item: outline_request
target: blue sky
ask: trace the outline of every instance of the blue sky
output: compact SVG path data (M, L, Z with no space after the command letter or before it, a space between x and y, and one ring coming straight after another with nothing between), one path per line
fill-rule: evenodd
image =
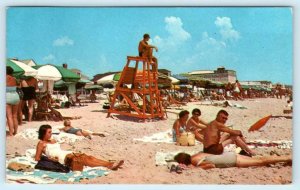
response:
M240 81L251 80L269 80L275 83L280 82L287 84L292 84L293 62L293 42L292 9L288 7L271 7L267 8L243 7L226 8L206 7L173 7L139 8L135 7L127 8L123 7L115 8L69 8L15 7L7 9L7 58L15 57L19 59L34 59L37 64L51 63L59 65L66 62L69 67L81 69L83 73L91 77L96 74L105 72L122 70L126 62L126 55L136 56L138 42L142 39L143 33L149 33L151 37L150 43L158 47L159 51L154 53L158 59L160 68L171 70L173 74L183 73L195 70L213 70L220 66L237 71L237 76Z

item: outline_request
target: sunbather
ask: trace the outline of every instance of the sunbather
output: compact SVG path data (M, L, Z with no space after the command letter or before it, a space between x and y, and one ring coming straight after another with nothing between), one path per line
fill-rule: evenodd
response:
M65 158L69 156L69 155L74 153L71 151L66 151L61 149L59 144L53 139L51 139L52 133L52 127L49 125L41 125L38 132L38 137L40 140L37 145L36 151L35 160L38 161L41 159L42 154L45 154L48 158L52 160L57 161L62 164L65 164ZM101 166L106 167L109 169L114 170L118 169L124 162L124 160L123 160L116 162L111 162L99 159L93 156L87 155L83 153L80 153L79 157L81 157L80 161L84 166L95 167Z
M195 137L198 141L203 142L203 137L204 139L203 132L203 128L204 130L207 126L209 124L205 122L199 118L201 116L201 112L200 109L195 108L192 112L192 116L187 122L187 131L190 131L194 133L195 135Z
M180 137L181 133L186 132L187 121L189 116L189 112L186 110L184 110L179 113L179 119L176 120L173 125L173 131L172 129L173 137L173 141L176 142L178 141L176 140Z
M64 128L58 129L61 130L67 133L78 135L78 136L82 136L86 137L90 139L92 138L91 135L99 136L104 137L106 136L102 133L97 133L91 132L81 129L72 127L71 125L71 121L69 120L65 120L64 123Z
M201 152L194 155L190 155L186 153L181 153L177 154L174 158L178 163L188 165L192 164L193 165L200 168L205 169L218 168L241 167L263 166L267 166L271 164L280 163L280 162L288 164L292 164L292 156L290 155L286 156L272 156L254 157L250 157L237 154L234 152L227 152L220 155L215 155Z
M247 145L243 136L240 130L233 130L226 126L225 125L226 122L229 114L224 110L220 110L217 115L215 120L214 120L208 124L204 131L204 135L203 150L205 153L218 154L222 154L225 146L233 143L240 147L250 156L255 155L254 151L250 149ZM222 134L221 136L221 132L225 132Z

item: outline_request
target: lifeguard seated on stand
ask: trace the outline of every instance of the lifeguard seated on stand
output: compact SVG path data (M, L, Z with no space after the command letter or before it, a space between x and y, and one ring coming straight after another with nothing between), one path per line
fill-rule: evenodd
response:
M156 46L149 45L148 42L149 38L150 40L150 35L148 34L144 34L143 37L143 41L142 39L139 43L138 50L140 58L141 57L148 58L151 63L153 63L152 65L152 69L155 70L156 70L158 64L157 59L157 58L153 56L153 47L156 51L157 53L158 49Z

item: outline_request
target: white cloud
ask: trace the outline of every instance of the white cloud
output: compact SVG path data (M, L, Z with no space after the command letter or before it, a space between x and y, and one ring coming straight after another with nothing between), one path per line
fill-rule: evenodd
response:
M168 36L165 38L159 37L161 36L156 36L154 37L153 42L164 52L165 50L170 51L177 50L179 46L183 44L186 41L191 38L191 37L190 33L185 30L184 31L182 20L181 22L181 18L177 17L169 16L171 17L166 17L164 21L166 22L165 28L168 33Z
M169 32L173 39L174 38L175 38L180 41L184 41L190 38L191 36L188 32L183 29L183 24L180 18L178 17L166 17L165 19L166 27L165 27L168 32Z
M44 57L43 56L43 61L48 62L53 62L55 60L55 56L51 54L48 55Z
M209 48L218 49L226 48L226 43L224 41L220 40L220 41L215 39L215 38L210 37L207 32L203 32L202 34L202 38L200 42L196 45L197 49L205 49Z
M74 43L74 41L67 36L62 36L64 37L61 37L57 39L53 42L53 46L64 46L68 45L72 46Z
M223 40L237 40L241 37L240 36L239 32L234 29L232 23L231 24L231 19L228 17L217 17L215 21L215 25L219 28L219 31L221 35Z

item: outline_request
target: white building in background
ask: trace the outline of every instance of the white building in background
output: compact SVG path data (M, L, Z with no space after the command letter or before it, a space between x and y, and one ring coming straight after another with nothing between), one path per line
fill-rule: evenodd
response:
M188 74L194 76L201 77L208 80L225 83L231 82L229 83L235 83L236 79L237 81L236 75L236 71L232 70L228 70L223 67L220 67L216 69L218 70L201 70L189 72Z
M241 85L250 86L258 86L266 88L273 88L274 86L271 81L239 81Z

